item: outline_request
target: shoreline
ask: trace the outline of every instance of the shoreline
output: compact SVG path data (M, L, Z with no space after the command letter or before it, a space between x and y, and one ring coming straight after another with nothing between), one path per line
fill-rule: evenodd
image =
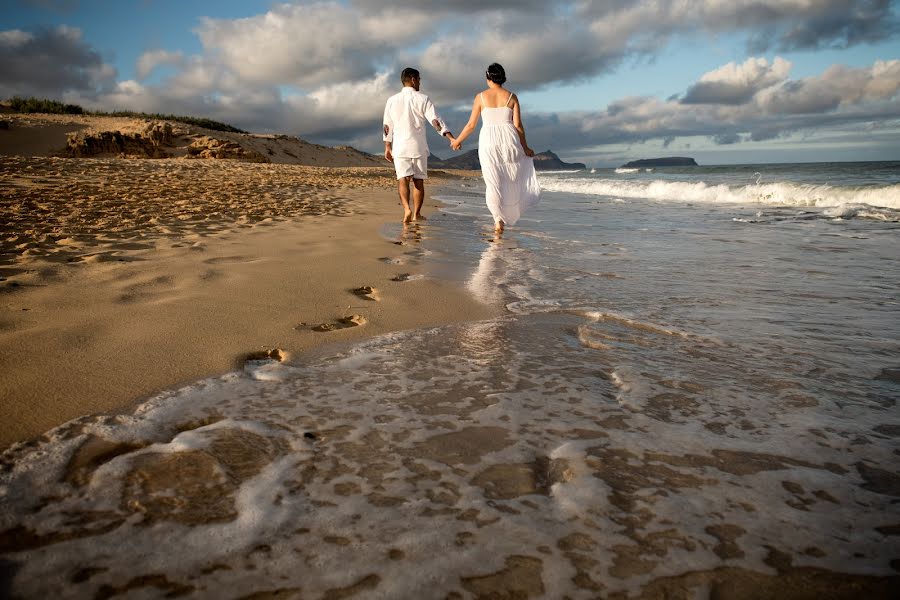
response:
M449 282L417 277L424 270L414 235L400 245L379 235L382 225L400 219L400 207L386 169L338 169L217 161L19 158L0 158L0 181L10 229L3 232L0 279L4 310L0 319L0 369L6 374L0 384L0 449L34 438L81 415L128 412L157 394L241 368L245 358L277 349L283 360L326 344L360 341L384 333L493 316L494 311ZM427 215L432 214L441 177L433 177L426 202ZM427 229L428 221L412 228Z

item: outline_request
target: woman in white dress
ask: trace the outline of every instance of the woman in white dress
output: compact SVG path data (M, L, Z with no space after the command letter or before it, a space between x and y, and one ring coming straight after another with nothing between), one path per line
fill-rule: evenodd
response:
M534 151L527 145L518 98L503 87L506 77L502 66L495 63L488 67L486 74L488 88L475 96L470 119L452 145L455 150L460 150L463 141L474 131L480 115L484 121L479 136L478 153L486 189L486 203L494 219L496 233L501 234L507 225L514 225L525 211L537 204L540 196L540 189L535 173L533 161Z

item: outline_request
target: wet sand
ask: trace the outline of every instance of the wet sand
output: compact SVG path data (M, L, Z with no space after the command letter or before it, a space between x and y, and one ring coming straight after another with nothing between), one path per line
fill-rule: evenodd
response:
M276 352L283 360L323 343L350 341L386 332L484 317L490 310L449 284L416 276L421 270L415 247L416 236L427 235L427 223L407 229L408 241L387 239L379 233L384 223L401 219L391 170L386 167L330 168L215 160L136 160L117 158L75 159L12 156L0 158L0 399L0 448L35 436L80 415L123 410L160 391L238 368L248 356Z

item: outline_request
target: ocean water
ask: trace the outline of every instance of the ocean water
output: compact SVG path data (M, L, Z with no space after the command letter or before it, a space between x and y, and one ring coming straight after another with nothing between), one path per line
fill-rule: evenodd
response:
M385 335L354 346L325 347L290 364L256 360L237 372L152 398L132 414L81 418L2 454L0 477L0 591L24 597L301 597L305 598L634 597L800 597L801 590L864 598L892 597L900 585L900 198L900 162L544 173L542 203L500 239L494 238L479 182L464 180L439 192L445 207L422 226L385 225L382 232L397 261L421 263L425 276L450 280L499 310L495 319Z

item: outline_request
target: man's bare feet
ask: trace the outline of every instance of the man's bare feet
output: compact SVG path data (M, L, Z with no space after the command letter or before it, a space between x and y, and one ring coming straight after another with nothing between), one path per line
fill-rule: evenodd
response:
M408 223L412 221L413 220L413 216L411 211L405 211L402 223Z
M425 216L421 214L418 214L414 215L412 220L415 221L423 221L427 220Z

